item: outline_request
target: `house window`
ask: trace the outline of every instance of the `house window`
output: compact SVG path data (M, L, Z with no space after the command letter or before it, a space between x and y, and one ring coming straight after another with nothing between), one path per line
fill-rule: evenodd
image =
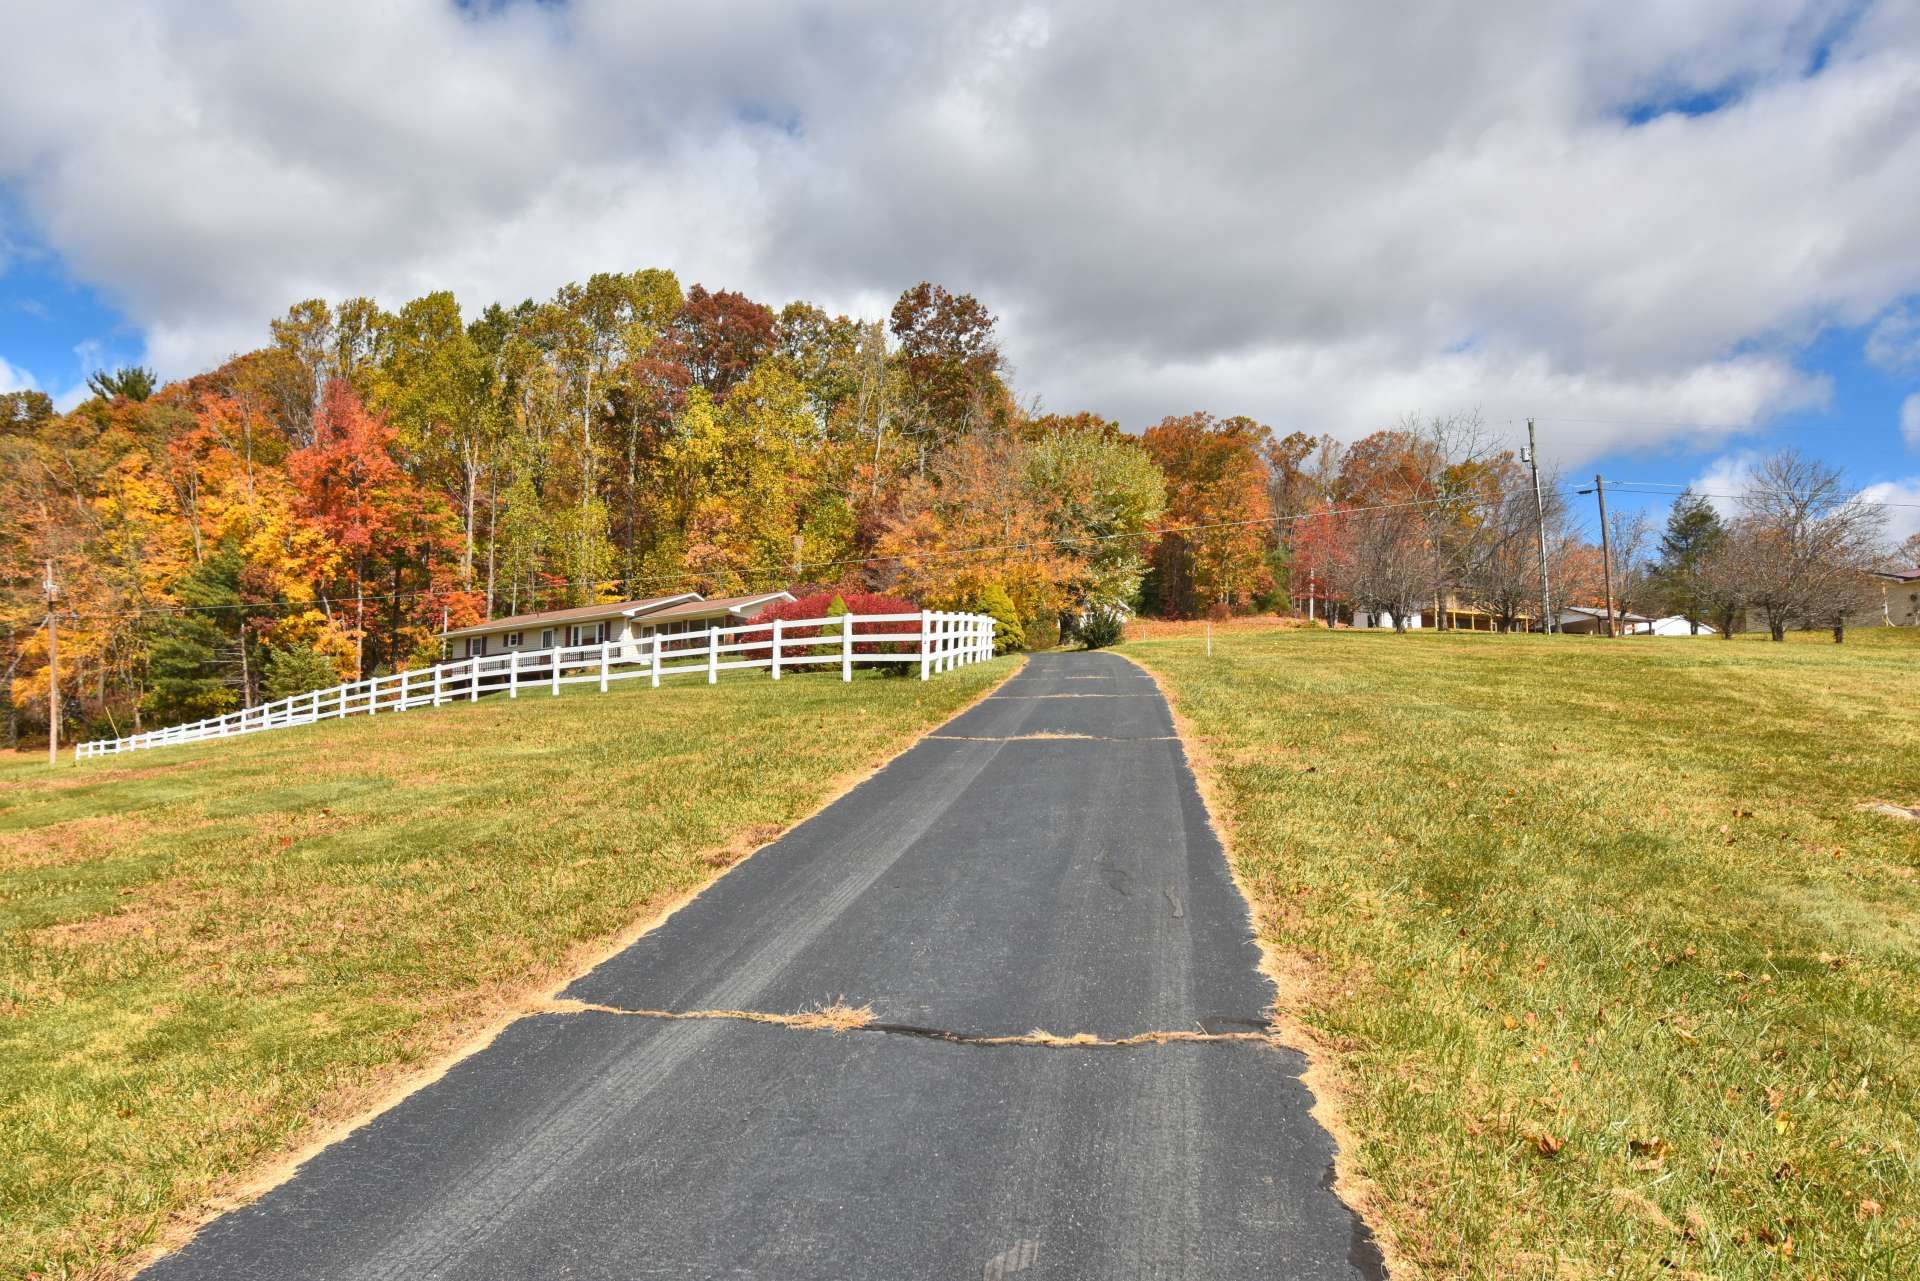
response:
M544 629L541 633L541 640L540 645L542 649L553 649L554 635L553 629Z
M510 647L520 647L523 643L524 633L516 631L506 634L505 640L505 644Z
M463 657L471 658L486 655L486 637L471 637L466 639Z

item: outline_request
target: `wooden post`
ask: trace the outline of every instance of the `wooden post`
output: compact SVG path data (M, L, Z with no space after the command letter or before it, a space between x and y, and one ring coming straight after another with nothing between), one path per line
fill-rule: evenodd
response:
M661 678L662 650L662 635L657 629L650 639L652 643L651 662L651 687L658 688Z
M518 656L519 650L509 650L509 699L517 699L518 687Z
M49 735L48 762L50 767L57 765L60 730L60 707L56 609L58 588L50 558L45 565L46 573L44 586L47 602L49 695Z
M483 660L481 656L473 656L469 661L469 702L477 702L480 686L480 676Z
M930 632L932 616L930 612L923 609L920 615L920 636L919 641L920 679L924 681L929 678L931 653L930 646L931 641Z
M434 706L441 706L443 702L444 680L444 671L440 664L436 663L433 668L433 688L432 701Z
M780 679L781 675L782 620L776 618L773 623L771 661L771 678L776 681Z
M1596 473L1595 486L1598 505L1602 544L1607 636L1612 639L1618 635L1615 626L1613 579L1609 532L1604 493L1604 477Z
M599 692L605 694L608 690L611 642L603 641L599 677Z
M850 682L852 677L853 659L853 614L841 615L842 639L842 669L843 681Z
M559 645L550 651L551 667L550 676L552 696L558 696L560 688L560 662L564 649Z
M717 682L718 645L718 629L710 626L707 630L708 639L708 683L713 684Z

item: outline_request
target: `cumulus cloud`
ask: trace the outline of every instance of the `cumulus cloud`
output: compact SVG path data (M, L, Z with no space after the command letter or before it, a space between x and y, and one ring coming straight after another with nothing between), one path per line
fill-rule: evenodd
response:
M266 318L301 296L371 293L388 302L450 286L471 306L535 294L595 270L664 264L693 280L879 315L901 287L926 277L978 294L999 312L1021 391L1058 408L1098 408L1134 426L1196 407L1351 435L1416 410L1607 421L1546 433L1563 458L1688 435L1710 444L1827 394L1797 355L1824 325L1888 323L1920 288L1920 15L1899 0L1714 0L1679 10L1655 0L1209 7L734 3L660 13L611 0L481 6L350 0L319 8L230 2L141 7L82 25L51 4L9 16L14 42L37 52L0 80L0 177L41 239L81 277L108 290L144 330L149 361L174 376L260 342Z
M1865 501L1884 504L1887 517L1886 532L1893 546L1897 546L1913 535L1920 534L1920 476L1874 484L1862 490L1860 496Z
M1706 499L1724 519L1737 514L1740 501L1754 486L1756 472L1764 457L1756 450L1741 450L1721 456L1711 461L1703 472L1691 482L1691 488Z
M0 394L37 389L38 384L30 373L11 364L3 358L0 358Z
M1869 334L1865 346L1865 353L1870 362L1887 371L1897 373L1920 371L1920 312L1909 306L1901 306L1890 311L1878 320Z

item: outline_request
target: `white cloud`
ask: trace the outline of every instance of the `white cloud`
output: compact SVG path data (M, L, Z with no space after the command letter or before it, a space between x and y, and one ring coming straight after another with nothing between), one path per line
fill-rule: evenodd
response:
M1869 324L1920 291L1920 11L1900 0L1713 0L1681 8L1650 0L1542 6L1522 0L1323 6L961 6L717 4L661 13L608 0L471 13L443 3L348 0L323 8L239 2L159 8L130 3L85 25L51 4L9 15L10 36L37 54L0 79L0 180L76 274L109 290L146 333L148 362L175 376L262 341L267 318L302 296L372 293L388 302L450 286L471 306L541 293L590 271L663 264L692 280L875 313L921 277L977 293L1001 314L1021 390L1059 408L1099 408L1135 426L1197 407L1352 435L1415 409L1542 417L1547 448L1571 462L1610 446L1689 437L1709 445L1826 392L1796 356L1822 325ZM1704 95L1726 101L1708 114L1647 111Z
M13 365L3 358L0 358L0 394L37 389L38 384L29 371Z
M1691 488L1706 499L1723 518L1735 515L1741 499L1753 487L1756 471L1764 457L1756 450L1743 450L1721 456L1713 460L1702 473L1691 482Z
M1920 534L1920 476L1870 485L1861 491L1860 496L1863 500L1886 504L1887 526L1886 531L1892 545L1897 546L1913 535Z
M1902 404L1900 412L1900 424L1902 433L1907 445L1911 449L1920 450L1920 392L1907 397Z
M1920 312L1910 306L1901 306L1890 311L1880 319L1869 333L1865 346L1865 353L1870 362L1890 372L1901 373L1920 370Z

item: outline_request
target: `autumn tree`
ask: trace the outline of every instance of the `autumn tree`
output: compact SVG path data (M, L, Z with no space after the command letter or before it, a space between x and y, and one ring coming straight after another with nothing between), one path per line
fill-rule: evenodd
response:
M1121 434L1101 419L1058 421L1024 449L1026 482L1044 504L1056 554L1067 568L1061 584L1067 605L1076 610L1113 611L1136 606L1146 570L1151 531L1166 509L1166 484L1156 464L1137 441Z
M903 292L890 314L890 329L899 346L898 357L904 384L901 411L903 429L912 437L922 465L932 451L970 431L1005 424L1008 418L1004 388L999 377L1001 358L995 331L996 317L971 294L953 294L939 285L923 282Z
M315 443L291 457L288 468L298 492L298 514L325 532L341 553L347 592L353 600L352 628L358 645L357 666L363 674L369 670L368 639L391 667L436 628L442 607L466 617L476 610L472 596L458 591L443 570L457 537L455 522L443 499L410 478L397 457L397 431L384 416L369 411L346 381L330 383L315 421ZM377 597L371 616L366 608L369 595Z
M876 549L886 563L884 589L916 597L941 608L973 608L996 586L1010 597L1024 628L1044 621L1057 622L1076 565L1058 546L1047 497L1032 483L1026 445L1008 433L980 431L959 438L931 459L924 474L908 481Z
M771 309L736 292L724 290L711 293L697 283L687 294L685 303L671 321L671 334L694 383L716 397L723 397L773 350L776 322Z
M1266 427L1244 416L1218 420L1205 412L1168 418L1143 433L1142 446L1165 477L1166 503L1145 586L1148 607L1175 618L1246 610L1274 584L1266 555L1272 510L1263 451L1270 433Z

